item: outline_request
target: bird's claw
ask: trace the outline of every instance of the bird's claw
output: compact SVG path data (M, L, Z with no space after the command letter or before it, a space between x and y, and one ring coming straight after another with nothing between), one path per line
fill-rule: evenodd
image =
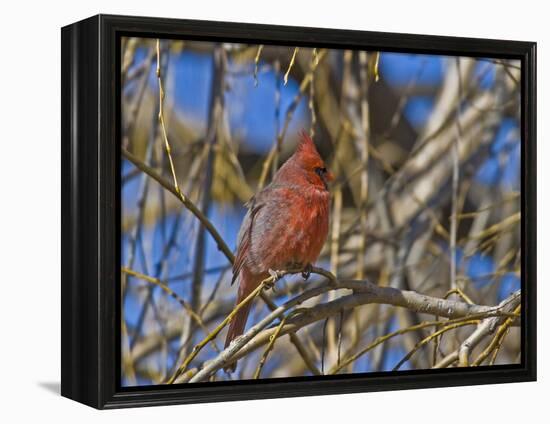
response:
M283 276L282 272L280 271L269 269L268 272L269 274L272 278L272 280L265 283L265 289L267 290L271 289L275 292L275 284L278 280L282 278Z
M312 266L309 262L308 264L306 264L301 274L304 281L307 281L309 278L311 274L312 270Z
M282 278L283 274L281 271L275 270L274 270L270 268L268 271L268 272L272 278L273 278L274 282Z

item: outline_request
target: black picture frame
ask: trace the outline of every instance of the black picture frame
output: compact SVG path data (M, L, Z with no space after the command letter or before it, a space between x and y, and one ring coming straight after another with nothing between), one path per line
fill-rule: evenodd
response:
M494 40L249 24L121 16L98 15L62 28L61 98L62 188L62 324L62 360L61 391L62 395L96 408L110 408L298 396L529 381L536 381L536 42ZM517 59L521 61L521 124L522 284L522 357L521 365L368 374L231 382L128 388L120 388L119 297L120 261L120 148L119 143L120 37L124 35L259 43L424 53Z

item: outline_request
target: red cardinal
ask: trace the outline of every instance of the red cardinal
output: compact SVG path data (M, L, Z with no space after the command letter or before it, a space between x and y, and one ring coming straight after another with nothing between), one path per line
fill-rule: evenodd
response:
M276 173L271 183L253 197L247 204L248 211L239 230L237 255L233 267L233 282L239 281L237 304L252 292L273 271L294 268L304 268L304 278L307 278L309 266L318 258L327 236L329 227L329 193L327 183L335 178L327 169L312 140L306 133L302 131L300 142L295 152ZM252 302L248 302L236 315L231 322L225 344L225 348L237 337L243 333ZM232 371L237 367L235 362L225 370Z

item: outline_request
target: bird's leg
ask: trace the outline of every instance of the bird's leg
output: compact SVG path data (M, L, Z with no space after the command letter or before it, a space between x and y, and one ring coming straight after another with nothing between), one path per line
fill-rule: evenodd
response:
M304 281L307 281L309 278L311 274L312 270L312 265L313 264L310 263L306 264L301 274Z

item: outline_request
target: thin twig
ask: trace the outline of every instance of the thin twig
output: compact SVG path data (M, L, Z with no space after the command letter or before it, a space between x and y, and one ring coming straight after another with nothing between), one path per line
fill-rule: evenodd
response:
M499 328L490 343L487 347L478 357L472 364L473 366L477 366L482 364L485 359L493 352L495 352L491 360L491 364L494 364L495 358L496 360L496 355L501 346L504 339L508 333L511 326L514 320L515 319L511 317L506 319L502 325L501 324ZM514 314L519 314L521 309L521 305L518 305L514 311Z
M176 175L174 164L171 153L171 149L167 134L164 118L163 104L164 102L164 92L162 82L161 67L160 63L161 59L160 56L160 39L157 39L156 43L156 47L157 63L156 73L159 89L159 107L158 118L161 125L162 133L166 151L168 157L173 180L174 187L175 191L179 194L180 190Z
M263 45L259 45L257 51L254 61L254 70L253 74L254 82L254 86L257 87L258 85L258 69L260 57L262 51L264 46Z
M230 262L233 262L234 256L232 252L214 226L189 198L180 191L178 192L174 186L164 179L161 175L148 165L143 162L131 153L124 149L122 149L122 156L128 160L150 177L165 188L180 200L180 201L192 214L196 216L209 232L217 244L218 249L227 257Z
M286 86L287 84L289 75L292 68L295 62L295 59L299 49L298 47L295 47L289 64L287 70L284 75L284 85Z
M278 134L275 144L272 147L262 165L262 170L258 184L258 190L264 187L270 169L276 165L278 154L280 151L294 113L313 78L314 73L317 67L328 52L324 49L318 53L317 57L318 59L313 63L300 84L298 92L289 105L286 110L284 123L282 128Z
M273 349L275 343L286 320L285 316L280 322L277 327L277 329L274 334L270 338L270 340L265 350L262 355L253 377L253 379L258 379L260 376L263 367L266 361L270 351Z
M191 307L187 302L165 284L165 283L158 279L125 267L121 268L122 273L130 275L158 286L166 293L181 305L204 331L208 332L205 324L202 319ZM212 344L215 350L219 353L219 349L213 340Z
M462 98L462 88L460 66L460 58L456 58L456 62L458 78L458 94L461 101L457 102L456 111L456 136L452 144L451 151L452 164L451 205L450 245L450 286L451 290L457 289L456 276L456 242L458 226L458 221L457 217L458 213L458 196L459 174L459 146L462 135L462 130L460 122L460 109Z
M212 331L199 343L194 347L192 351L178 368L174 374L168 379L167 384L173 383L181 373L183 373L194 358L195 358L205 345L215 338L221 331L243 307L259 295L266 285L272 284L276 281L272 275L262 281L251 293L238 304L235 307L229 315ZM282 271L278 274L280 278L287 273L286 271Z
M404 356L394 367L391 371L397 371L405 362L411 358L413 354L417 351L423 346L428 343L433 339L451 330L465 326L478 324L480 320L468 320L463 322L452 324L445 323L446 325L441 329L437 331L425 338L415 345L413 349Z

